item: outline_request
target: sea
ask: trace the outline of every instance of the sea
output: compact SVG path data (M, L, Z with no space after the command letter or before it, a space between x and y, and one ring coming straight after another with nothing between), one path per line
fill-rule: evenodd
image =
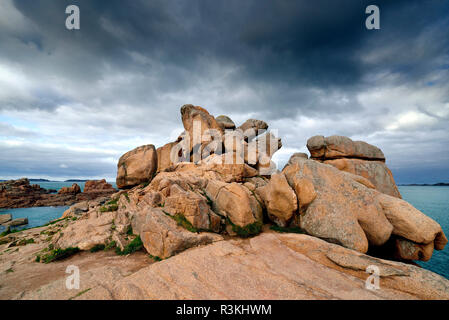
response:
M449 186L398 186L403 198L404 199L433 219L441 225L446 235L449 236ZM37 207L33 208L5 209L0 209L0 214L5 213L11 213L13 218L28 217L29 224L18 228L28 228L40 226L45 224L52 220L59 218L68 207ZM418 262L420 266L439 274L449 279L449 244L441 251L434 251L432 258L427 262ZM58 190L63 187L67 186L71 186L74 182L32 182L40 185L42 188ZM84 182L76 182L83 190L84 186ZM0 226L0 233L5 229ZM115 183L111 182L110 183L116 188Z
M436 221L441 225L443 230L447 237L449 237L449 186L398 186L399 190L404 200L410 203L415 207ZM418 264L424 268L439 274L449 279L449 244L441 251L434 250L432 257L428 262L418 262Z

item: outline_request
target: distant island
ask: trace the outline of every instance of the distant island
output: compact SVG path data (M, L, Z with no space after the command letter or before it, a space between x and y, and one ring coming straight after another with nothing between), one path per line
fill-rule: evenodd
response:
M39 178L29 178L27 179L31 182L78 182L80 183L88 181L88 179L70 179L62 181L52 180L45 179ZM0 179L0 183L1 182L9 181L9 180Z
M398 186L449 186L449 183L445 183L439 182L441 183L429 184L401 184Z
M33 178L29 178L27 179L31 182L55 182L47 179ZM9 180L0 179L0 182L2 182L11 181Z

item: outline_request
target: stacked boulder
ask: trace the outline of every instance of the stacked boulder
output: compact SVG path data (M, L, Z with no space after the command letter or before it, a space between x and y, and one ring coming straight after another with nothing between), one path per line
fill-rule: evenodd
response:
M333 166L313 160L303 159L285 167L283 171L290 185L295 191L299 200L299 225L306 233L363 253L373 248L378 249L386 244L391 257L408 260L429 260L434 248L441 251L448 242L439 224L403 200L380 192L373 185L367 178L339 170ZM393 251L390 244L394 242Z
M237 128L234 123L229 117L221 115L215 118L211 114L202 107L190 105L184 105L181 109L182 120L185 131L178 137L177 141L169 143L157 149L157 172L161 172L174 165L180 162L192 162L197 164L212 154L219 155L227 154L227 159L234 158L236 163L245 163L259 170L264 175L269 175L276 169L274 164L271 160L274 153L282 147L281 140L268 131L268 124L263 121L254 119L250 119Z
M248 236L260 232L263 222L263 201L255 192L255 186L266 185L268 179L256 176L266 176L277 169L271 160L272 155L282 146L281 140L265 130L269 127L264 121L250 119L237 128L232 120L226 116L213 117L207 110L197 106L185 105L181 109L181 116L185 130L175 142L169 143L155 150L153 145L139 147L127 153L120 158L118 165L117 184L119 188L131 189L127 195L130 200L121 202L126 211L132 211L132 230L138 230L145 247L150 254L165 258L190 246L222 239L210 233L226 233L235 235ZM187 233L188 237L183 229L173 227L173 220L190 230L201 232L197 235ZM251 183L252 179L258 180L256 184ZM139 192L133 192L137 187Z
M342 136L332 136L328 137L318 136L313 136L307 142L307 147L311 154L311 158L333 166L340 170L362 176L370 181L380 192L396 197L402 198L396 185L391 172L385 164L385 157L382 151L378 148L372 145L362 141L352 141L350 138Z
M247 237L261 232L264 223L275 224L286 232L292 227L299 228L305 233L363 253L377 251L391 258L406 260L429 260L434 249L442 250L447 242L440 225L401 199L382 151L374 146L344 137L312 137L307 144L312 157L302 153L294 154L280 173L270 158L282 145L281 140L268 131L268 123L250 118L238 128L228 116L213 117L205 108L185 104L180 110L185 131L176 140L157 149L152 145L145 145L128 152L120 158L118 165L117 186L123 190L111 196L110 204L88 207L82 217L56 240L55 247L62 247L69 244L87 250L110 239L121 239L122 247L126 244L126 230L131 229L140 237L147 252L160 258L167 258L190 247L222 240L224 235ZM81 237L74 235L78 230L85 230ZM80 246L74 239L84 239Z

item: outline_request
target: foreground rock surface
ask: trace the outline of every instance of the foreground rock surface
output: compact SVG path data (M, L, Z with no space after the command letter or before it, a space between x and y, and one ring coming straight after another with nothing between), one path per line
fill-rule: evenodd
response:
M173 257L156 263L146 255L138 252L128 256L117 256L112 252L80 253L65 260L48 264L34 262L35 255L48 245L42 232L49 232L54 226L28 230L14 235L16 243L22 238L35 238L35 243L8 248L9 244L0 244L0 273L0 299L125 299L305 299L449 299L449 281L436 274L412 265L374 258L310 236L294 234L281 234L268 231L248 240L239 239L219 241L209 245L190 249ZM67 275L65 271L68 265L78 265L83 274L80 290L67 290L65 284ZM365 282L369 275L365 270L369 265L378 267L380 272L380 290L366 290Z
M97 253L83 252L79 253L67 259L46 264L36 262L36 256L48 253L48 247L51 242L51 235L59 233L61 229L70 224L70 220L63 220L48 226L31 229L11 234L0 238L0 300L20 299L57 300L64 300L73 299L87 291L95 288L99 289L104 285L118 281L155 262L142 252L138 252L127 256L117 256L113 250L96 252ZM80 289L67 290L66 285L67 274L66 270L69 265L77 265L80 269L81 274ZM103 298L109 298L106 294Z

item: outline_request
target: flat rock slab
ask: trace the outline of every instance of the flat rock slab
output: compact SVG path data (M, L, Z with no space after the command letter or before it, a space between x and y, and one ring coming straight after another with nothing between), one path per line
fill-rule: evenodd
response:
M0 224L3 224L12 220L12 215L10 214L0 214Z
M18 218L13 220L12 220L3 224L5 226L11 226L11 227L15 226L19 226L23 225L28 224L28 218Z
M411 265L372 258L358 252L338 246L310 236L294 234L280 234L268 232L248 240L236 240L220 241L207 246L188 250L176 256L144 268L108 287L108 296L118 299L246 299L250 300L273 299L449 299L449 281L431 272ZM366 290L365 283L370 274L363 269L371 263L380 269L380 290ZM92 289L79 298L85 299L103 299L105 294L104 286Z

